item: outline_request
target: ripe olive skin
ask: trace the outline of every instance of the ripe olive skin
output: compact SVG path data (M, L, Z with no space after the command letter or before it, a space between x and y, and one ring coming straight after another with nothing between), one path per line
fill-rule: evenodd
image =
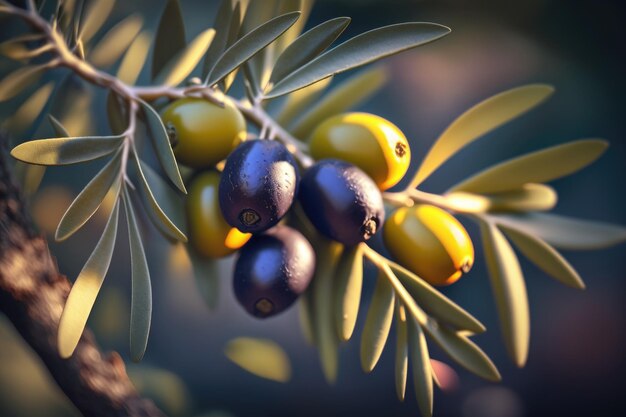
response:
M432 205L420 204L410 208L404 207L396 210L386 221L383 230L383 236L386 247L394 258L402 265L413 272L432 285L449 285L455 282L465 273L469 272L474 262L474 248L470 237L459 221L447 212Z
M318 231L330 238L348 246L352 246L368 239L376 233L383 225L385 214L382 196L376 184L359 168L346 162L332 159L327 159L318 162L307 170L304 174L300 185L299 200L306 214Z
M359 167L374 180L380 190L386 190L397 184L407 172L411 158L409 143L400 129L389 121L379 116L373 114L357 112L339 114L327 119L316 128L311 135L310 142L310 153L314 159L333 158L343 160Z
M242 233L228 224L224 219L219 206L218 190L220 178L220 174L216 171L205 171L194 177L189 187L186 203L187 217L190 241L197 253L204 257L211 258L219 258L231 254L244 245L252 235Z
M294 157L280 142L267 140L252 140L243 143L227 158L219 186L219 199L222 212L227 223L243 232L257 233L268 229L278 223L283 216L287 213L297 195L299 180L299 172Z
M300 232L287 226L278 226L261 234L254 235L250 240L241 250L235 265L233 285L236 298L248 313L259 318L266 318L277 314L283 311L293 304L300 294L306 290L313 276L315 268L315 253L310 243Z
M199 98L183 98L173 102L162 111L162 120L172 140L174 154L180 163L193 168L205 168L212 167L227 157L246 137L246 123L243 116L231 101L225 100L223 108L206 100Z

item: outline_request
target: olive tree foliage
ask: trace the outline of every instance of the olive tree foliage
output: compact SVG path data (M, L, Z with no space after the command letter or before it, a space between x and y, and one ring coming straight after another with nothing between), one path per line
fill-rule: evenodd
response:
M74 284L64 309L58 332L58 350L64 358L73 353L108 270L116 241L121 210L125 211L132 262L132 305L130 319L130 348L132 360L140 361L148 343L152 308L150 273L138 215L145 211L165 238L173 242L188 242L181 210L184 201L186 170L180 169L158 111L168 101L186 97L202 98L218 105L230 99L262 137L283 142L304 169L312 164L305 141L314 127L326 118L358 106L386 84L385 67L368 67L334 87L333 76L445 37L451 29L435 23L411 22L376 28L346 40L339 38L351 20L344 16L305 27L312 0L222 1L212 26L188 41L179 1L168 0L154 36L144 28L141 12L122 18L105 33L101 30L115 10L114 0L59 0L53 7L28 0L22 8L0 0L0 18L24 21L26 30L0 43L0 53L20 64L0 81L0 101L19 100L21 104L6 124L7 129L35 131L35 124L50 123L55 137L29 140L11 149L26 192L35 192L47 166L69 165L104 159L107 163L84 187L62 217L54 237L63 241L82 227L100 208L107 194L114 201L100 238ZM422 191L419 186L448 160L480 137L539 105L554 92L549 85L534 84L508 90L479 103L453 121L435 141L404 190L382 193L389 208L428 203L478 222L505 345L513 362L520 367L526 363L530 333L525 281L514 248L549 275L568 286L584 289L583 281L557 249L597 249L626 240L625 228L546 213L556 204L556 191L545 183L575 172L596 160L606 150L607 142L597 139L578 140L515 158L488 168L438 194ZM362 243L351 249L319 237L296 208L291 219L315 244L319 261L313 282L299 303L302 327L309 341L318 348L324 372L330 382L337 376L339 345L352 339L360 308L364 260L380 270L361 337L361 362L365 372L373 371L385 346L393 322L396 326L396 388L399 399L404 400L410 358L416 398L423 415L433 413L433 384L438 382L431 365L428 344L434 342L456 363L483 378L497 382L501 376L492 361L470 338L486 329L477 319L418 276ZM55 117L54 99L68 95L84 105L71 108L77 114L86 109L89 88L106 89L109 130L90 136L73 136L71 128ZM199 285L205 285L209 262L193 257ZM141 86L135 84L145 66L151 77L151 85ZM237 82L243 87L244 97L228 95ZM154 152L158 164L148 164L146 152ZM82 79L82 90L77 91L71 80Z

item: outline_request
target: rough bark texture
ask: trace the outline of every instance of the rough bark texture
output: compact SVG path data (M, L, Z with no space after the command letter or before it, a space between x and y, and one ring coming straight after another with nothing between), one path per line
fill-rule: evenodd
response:
M123 360L115 351L105 355L99 350L90 331L86 330L74 354L70 359L64 360L58 354L56 340L58 323L71 286L67 278L59 273L56 263L50 253L45 240L34 231L24 207L18 188L14 183L7 162L6 139L0 132L0 311L6 314L21 335L41 359L65 394L85 416L165 416L151 401L140 397L127 376Z

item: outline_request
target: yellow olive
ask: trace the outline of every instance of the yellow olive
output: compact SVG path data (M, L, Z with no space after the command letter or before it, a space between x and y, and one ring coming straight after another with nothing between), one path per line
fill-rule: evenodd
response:
M371 177L381 190L389 189L400 181L405 174L409 166L411 157L408 141L400 129L384 118L368 113L345 113L330 118L321 123L312 133L310 141L310 148L311 156L316 159L334 158L343 160L359 167Z
M227 223L223 217L219 204L218 190L220 175L217 171L208 171L200 174L193 180L189 188L187 200L187 214L190 239L191 243L200 255L211 258L217 258L227 256L243 246L250 238L251 234L241 232Z
M244 117L231 101L226 100L223 108L206 100L199 98L184 98L173 102L165 108L162 114L162 119L172 141L175 155L180 163L195 168L212 167L229 155L246 137L246 123Z
M383 230L384 241L387 248L394 258L402 265L433 285L448 285L453 283L470 270L474 261L474 250L472 242L467 232L457 219L445 211L437 207L429 205L417 205L413 207L397 209L386 221Z

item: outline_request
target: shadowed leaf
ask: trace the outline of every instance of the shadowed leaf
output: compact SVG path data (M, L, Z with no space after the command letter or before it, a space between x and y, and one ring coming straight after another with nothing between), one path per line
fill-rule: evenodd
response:
M60 121L50 114L48 114L48 118L51 125L55 133L58 137L70 137L70 134Z
M181 83L195 68L205 54L214 37L215 33L215 29L207 29L201 33L183 49L174 56L164 67L155 80L155 84L160 84L168 86L175 86Z
M304 337L308 344L313 345L315 344L314 336L313 311L312 291L306 291L299 299L298 305L299 319L300 326Z
M395 385L397 397L400 401L404 401L405 395L408 370L408 333L406 312L403 306L396 302L395 316L396 330L396 335L395 372Z
M346 341L350 339L354 330L358 314L360 302L363 279L363 257L361 245L357 245L352 248L345 248L341 256L336 270L334 279L335 283L335 317L337 333L341 341Z
M220 285L219 266L218 261L214 259L209 259L200 256L192 249L190 245L186 245L188 254L191 262L194 277L197 289L209 310L213 311L217 308L219 299L219 289Z
M142 28L143 20L139 14L133 14L120 22L111 29L106 34L93 49L89 55L89 60L94 66L105 67L112 65L121 57L131 44Z
M26 88L36 83L46 70L46 65L34 65L32 66L24 66L7 75L2 79L0 81L0 102L8 100L16 96Z
M48 102L54 88L54 82L50 82L37 90L16 110L8 120L6 124L7 129L11 131L14 135L18 135L32 129L33 126Z
M179 1L177 0L168 0L164 10L161 16L155 38L155 44L152 62L151 73L152 80L157 76L172 58L180 51L184 49L186 45L185 34L185 26Z
M291 366L288 356L280 346L274 342L268 339L257 339L245 337L239 337L228 342L225 348L225 355L234 363L245 370L257 376L279 382L288 382L291 376Z
M15 177L20 185L20 188L24 196L28 198L32 197L37 191L42 181L46 171L46 167L44 166L29 164L24 163L20 161L16 161L14 168Z
M231 18L231 23L229 28L228 37L225 49L227 49L237 41L239 35L241 23L241 2L237 2L233 11ZM227 93L234 81L236 77L238 70L234 70L223 79L221 83L224 93ZM212 66L217 58L206 65ZM203 75L203 79L206 79L206 75Z
M122 102L115 92L109 91L107 95L106 107L107 111L107 117L110 129L115 134L121 134L127 129L128 121L127 108L126 104Z
M275 119L280 125L288 127L292 122L295 119L304 112L306 108L318 98L325 90L333 79L332 77L328 77L328 78L296 91L288 95L280 111L275 118Z
M362 334L360 353L362 369L368 373L372 371L376 365L381 355L387 340L393 319L393 315L395 303L394 291L382 274L379 274L376 282L376 286L373 294Z
M424 334L420 326L413 320L409 320L408 324L409 341L414 389L419 408L422 416L427 417L432 416L433 406L433 379L429 353Z
M151 39L149 32L145 31L137 36L128 49L118 69L117 76L121 81L129 85L134 85L138 78L144 65L147 56L149 51Z
M81 29L78 38L85 44L95 35L104 24L112 11L115 4L115 0L92 0L83 5L86 9L85 9L83 21L81 23Z
M233 0L221 0L213 25L215 32L215 36L205 55L202 68L202 79L206 79L209 71L217 59L224 51L227 47L230 33L231 25L235 24L238 32L239 21L235 22L233 20L233 9L234 7ZM238 1L236 7L240 7ZM241 19L237 16L237 20Z

